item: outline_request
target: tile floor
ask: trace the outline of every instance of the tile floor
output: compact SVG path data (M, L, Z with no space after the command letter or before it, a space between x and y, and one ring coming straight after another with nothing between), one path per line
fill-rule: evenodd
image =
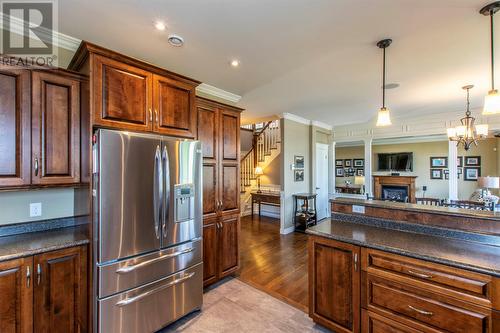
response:
M158 333L182 332L189 333L247 333L295 332L299 333L310 332L330 332L327 330L314 324L307 314L291 306L236 279L232 278L223 281L210 288L204 295L203 310L191 314Z

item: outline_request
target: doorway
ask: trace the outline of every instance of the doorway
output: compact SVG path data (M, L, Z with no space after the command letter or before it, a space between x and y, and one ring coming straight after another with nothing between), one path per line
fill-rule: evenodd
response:
M328 152L329 146L326 144L316 143L316 159L315 163L316 167L316 181L315 188L317 196L317 217L318 221L327 217L328 217L328 184L329 186L328 177Z

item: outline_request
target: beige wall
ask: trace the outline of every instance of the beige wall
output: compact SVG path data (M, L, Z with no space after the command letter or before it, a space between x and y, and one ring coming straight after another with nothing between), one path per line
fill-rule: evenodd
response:
M282 161L281 161L283 154L281 153L275 157L265 168L263 171L264 171L264 175L261 176L261 184L264 185L281 185L281 169Z
M448 141L437 141L435 142L428 142L374 145L372 147L372 166L373 174L389 174L386 172L377 172L377 153L413 152L413 172L400 172L401 175L417 175L416 184L417 189L416 196L423 196L422 186L427 185L426 197L433 197L443 199L448 198L448 181L444 179L442 180L430 180L430 157L448 156ZM497 138L482 141L480 141L477 147L472 147L467 153L462 149L458 149L458 156L481 156L481 175L499 176L500 158L497 153L498 144L500 143ZM364 154L364 147L357 147L338 147L336 150L336 159L341 159L363 158ZM473 192L477 189L477 182L473 181L464 181L463 173L458 180L458 198L463 200L468 199ZM336 185L342 185L346 179L353 181L353 177L344 177L342 178L336 178Z
M55 188L53 189L48 189L24 191L18 191L0 192L0 225L35 221L88 214L88 208L86 204L88 197L85 191L68 188ZM42 203L42 216L38 217L29 217L29 207L30 203Z

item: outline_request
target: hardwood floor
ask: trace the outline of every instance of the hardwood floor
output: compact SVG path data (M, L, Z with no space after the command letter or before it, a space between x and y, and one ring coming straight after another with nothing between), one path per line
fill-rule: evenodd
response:
M253 221L250 216L241 217L241 230L240 243L241 267L237 275L242 281L292 305L306 312L308 311L308 286L307 257L307 235L299 233L293 233L286 235L279 235L279 220L271 218L254 216Z

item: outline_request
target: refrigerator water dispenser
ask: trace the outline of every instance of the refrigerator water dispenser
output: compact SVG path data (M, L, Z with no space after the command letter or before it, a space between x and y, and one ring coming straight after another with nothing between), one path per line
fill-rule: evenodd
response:
M174 186L174 194L175 216L175 222L182 222L192 220L194 217L194 205L195 201L194 186L193 184L178 184Z

